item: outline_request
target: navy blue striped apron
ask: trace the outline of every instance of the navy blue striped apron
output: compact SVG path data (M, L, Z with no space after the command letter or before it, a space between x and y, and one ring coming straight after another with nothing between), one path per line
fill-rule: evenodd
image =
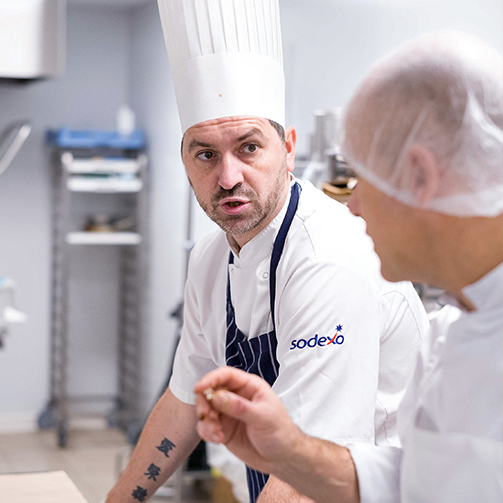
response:
M270 332L249 339L238 329L235 319L235 311L232 303L229 274L227 282L227 324L226 361L227 365L258 375L264 379L272 386L278 376L279 366L276 355L277 343L274 312L276 287L276 272L284 247L287 235L297 209L301 190L300 186L297 182L292 186L290 200L285 217L274 242L269 273L270 305L273 328ZM254 503L268 480L268 475L247 467L247 479L250 497L250 503ZM229 265L235 261L231 251L229 258Z

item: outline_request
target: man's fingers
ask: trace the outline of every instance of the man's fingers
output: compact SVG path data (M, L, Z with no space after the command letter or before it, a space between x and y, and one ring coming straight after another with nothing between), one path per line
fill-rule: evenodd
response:
M209 373L201 379L195 388L195 393L202 393L209 388L216 391L220 388L226 388L249 400L260 390L271 388L266 382L257 376L245 372L241 370L228 367L222 367Z
M263 425L264 421L264 416L259 405L230 391L224 390L217 390L214 395L210 405L213 410L230 418L241 421L245 423L252 423L254 427L259 427Z
M255 375L229 367L222 367L206 375L197 385L195 389L197 399L196 403L200 417L209 414L208 410L212 410L234 419L248 423L253 422L253 427L268 428L271 424L270 410L281 411L282 405L266 381ZM264 414L263 408L267 404L268 413Z
M197 431L199 435L203 440L208 441L214 443L223 443L225 440L225 436L223 432L221 422L214 416L209 415L203 419L198 421L197 426Z
M204 420L209 414L211 410L211 407L207 400L205 399L203 395L199 394L196 394L196 404L195 402L197 416L199 420Z

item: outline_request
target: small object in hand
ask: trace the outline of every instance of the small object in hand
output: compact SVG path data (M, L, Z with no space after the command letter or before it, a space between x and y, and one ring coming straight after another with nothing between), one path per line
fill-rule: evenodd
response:
M211 403L215 397L216 393L219 391L224 391L228 389L229 388L224 387L220 387L216 389L210 388L204 389L203 393L207 401Z
M207 401L210 402L214 399L215 394L215 390L212 388L208 388L204 390L203 393Z

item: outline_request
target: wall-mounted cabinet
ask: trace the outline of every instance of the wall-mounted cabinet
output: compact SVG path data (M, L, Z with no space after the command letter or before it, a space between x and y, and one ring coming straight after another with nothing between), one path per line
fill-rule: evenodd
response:
M1 0L0 5L0 78L7 79L20 79L24 80L51 77L62 74L65 68L66 48L66 0Z

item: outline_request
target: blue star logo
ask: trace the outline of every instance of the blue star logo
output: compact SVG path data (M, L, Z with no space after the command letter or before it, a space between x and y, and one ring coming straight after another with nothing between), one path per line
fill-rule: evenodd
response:
M343 326L339 324L338 326L337 324L336 331L338 332L342 331Z

